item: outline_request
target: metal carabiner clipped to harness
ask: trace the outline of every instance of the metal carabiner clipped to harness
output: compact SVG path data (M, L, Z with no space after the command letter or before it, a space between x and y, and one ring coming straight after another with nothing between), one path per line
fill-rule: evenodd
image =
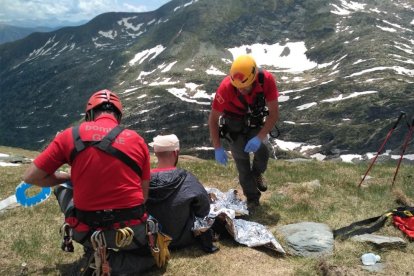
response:
M134 236L134 232L131 228L127 227L123 228L121 228L116 230L115 242L117 247L122 248L120 247L125 247L131 244L132 241Z
M66 252L74 252L74 248L72 239L73 235L73 231L69 224L65 223L64 223L60 229L60 233L62 237L62 240L61 249Z
M156 236L158 232L158 222L157 222L150 218L150 219L147 220L146 226L146 230L149 242L149 246L152 247L150 248L156 252L160 251L159 250L157 246L156 240Z

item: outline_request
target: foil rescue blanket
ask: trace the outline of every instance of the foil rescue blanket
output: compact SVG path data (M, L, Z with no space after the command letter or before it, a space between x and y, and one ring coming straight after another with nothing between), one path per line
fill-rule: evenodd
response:
M210 212L208 216L204 218L197 218L194 224L193 231L196 232L203 232L210 228L217 218L224 220L227 231L229 232L236 242L251 247L255 247L264 246L280 253L284 255L286 252L268 229L263 225L255 222L235 218L239 216L248 215L249 213L246 202L240 199L238 196L237 190L232 189L225 193L215 188L206 188L212 200L210 207Z

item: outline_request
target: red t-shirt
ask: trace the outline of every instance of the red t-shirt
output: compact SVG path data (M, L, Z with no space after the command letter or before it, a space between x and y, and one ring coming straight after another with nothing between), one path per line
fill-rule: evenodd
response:
M231 83L230 76L226 76L223 80L218 88L214 99L212 105L212 109L221 112L227 111L233 113L241 115L246 114L241 111L246 109L244 105L239 98L240 92L234 88L234 87ZM275 80L272 74L265 70L262 71L264 75L264 80L263 89L260 84L257 77L253 84L253 88L251 93L243 96L248 104L253 104L256 97L257 93L263 92L265 97L266 101L272 101L276 99L279 95Z
M86 211L128 208L143 204L144 200L140 178L131 168L118 159L94 147L90 147L79 153L72 164L70 164L70 155L75 146L72 135L72 128L68 128L56 136L50 145L34 161L34 165L50 174L54 173L59 167L66 163L71 165L71 179L74 189L74 203L77 209ZM149 151L144 139L132 130L124 129L117 137L112 146L120 150L126 154L138 164L142 170L142 180L150 180L150 162ZM115 118L109 114L103 114L94 121L81 123L79 130L80 136L83 141L93 141L100 140L113 128L118 124Z

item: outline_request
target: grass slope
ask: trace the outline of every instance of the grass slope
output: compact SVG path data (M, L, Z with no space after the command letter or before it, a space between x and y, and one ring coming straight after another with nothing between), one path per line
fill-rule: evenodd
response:
M270 189L261 197L262 207L249 219L266 225L287 250L286 245L275 229L279 226L304 221L327 223L333 230L356 221L379 215L387 210L398 206L395 202L396 197L390 185L396 164L376 164L370 174L373 178L367 181L367 186L360 189L356 188L360 178L367 168L366 164L358 165L316 161L296 163L278 160L271 160L266 175ZM379 251L371 246L350 241L335 241L334 255L318 259L313 259L290 256L283 257L267 249L252 249L238 244L230 239L223 239L218 242L221 251L211 255L206 255L196 246L172 252L172 258L164 272L155 269L146 275L323 275L365 275L370 273L360 268L360 255L370 251L379 253L385 266L385 275L410 275L414 269L412 258L414 247L410 242L404 251L398 249ZM56 199L52 196L47 201L32 208L19 207L0 213L0 275L68 275L72 265L82 254L81 246L75 243L75 254L66 253L60 250L59 228L62 222L62 218ZM235 166L232 162L225 169L211 161L200 160L183 156L180 161L180 166L193 172L205 186L218 188L223 191L233 188L239 189ZM20 181L22 175L28 164L17 167L0 167L1 182L0 189L0 198L3 199L13 194L16 186ZM414 198L412 186L413 168L402 164L394 190L400 190L409 198ZM376 234L381 234L405 238L402 233L391 225L390 221ZM37 156L35 152L0 147L0 153L18 154L32 157ZM299 184L318 179L322 186L314 191Z

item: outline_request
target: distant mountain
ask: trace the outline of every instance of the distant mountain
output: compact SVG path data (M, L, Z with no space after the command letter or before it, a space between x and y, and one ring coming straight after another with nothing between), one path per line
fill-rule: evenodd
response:
M0 94L3 104L0 119L0 144L35 149L41 148L60 130L79 121L83 116L85 103L92 92L106 87L119 93L125 106L124 124L138 131L148 141L161 132L176 132L186 149L210 146L207 123L211 100L218 85L227 72L234 57L242 53L253 53L260 65L273 73L276 78L280 92L280 139L296 143L301 151L310 154L336 155L340 153L359 153L376 151L402 110L412 117L414 102L414 4L408 0L361 0L357 2L341 0L173 0L155 11L143 13L108 13L100 15L83 26L63 28L49 33L36 33L16 42L0 45ZM398 152L407 129L405 120L391 137L386 148Z
M0 44L13 41L18 40L27 36L32 33L37 32L49 32L54 30L57 28L42 27L30 28L14 26L4 24L0 24Z

